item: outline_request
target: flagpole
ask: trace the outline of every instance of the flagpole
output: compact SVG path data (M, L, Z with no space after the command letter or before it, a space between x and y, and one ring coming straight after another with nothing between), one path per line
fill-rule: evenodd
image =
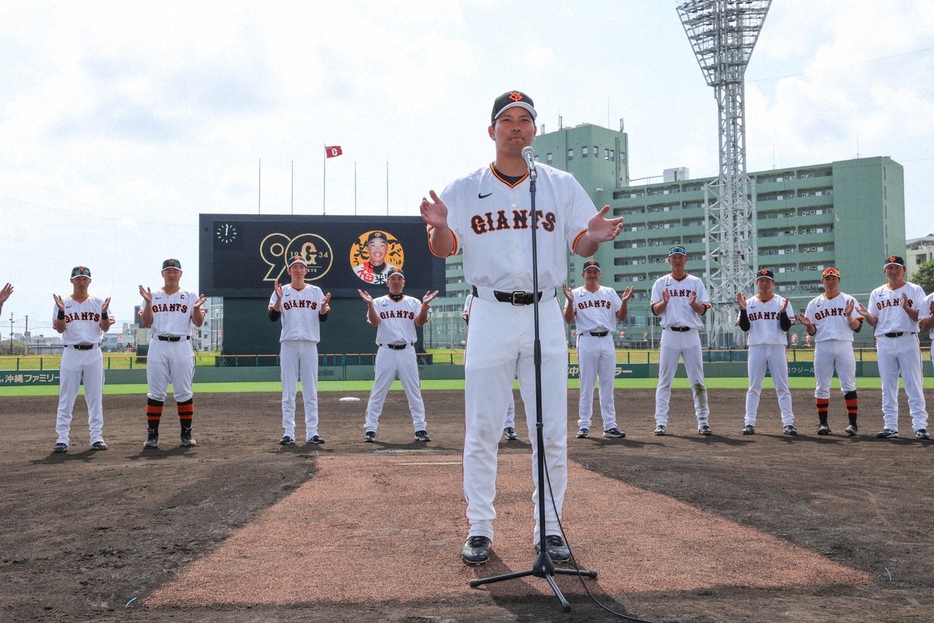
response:
M357 216L357 164L355 160L354 165L354 215Z
M261 159L259 159L258 164L258 214L261 214Z
M387 217L389 214L389 163L387 160L386 167L386 203Z
M294 160L291 161L291 193L290 204L291 214L295 215L294 214Z
M326 170L327 154L327 147L325 144L324 148L323 175L323 215L326 215Z

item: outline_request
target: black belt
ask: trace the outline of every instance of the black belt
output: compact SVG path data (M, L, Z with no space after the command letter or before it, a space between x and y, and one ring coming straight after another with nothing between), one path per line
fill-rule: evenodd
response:
M74 344L72 345L68 345L72 348L78 350L90 350L96 347L96 344Z
M691 327L666 327L669 329L673 331L680 332L686 332L691 330Z
M609 332L608 331L605 331L601 332L589 332L589 335L596 337L603 337L607 336Z
M406 344L384 344L379 346L384 346L393 350L403 350L405 349L410 345Z
M913 332L908 333L904 332L891 332L893 333L888 333L884 334L884 337L891 338L897 338L907 334L908 335L913 335L917 334Z
M492 293L496 301L509 303L515 306L521 306L530 305L537 301L541 300L546 291L541 291L536 293L521 291L506 292L493 290ZM472 294L481 298L475 285L472 289Z
M178 342L182 340L190 340L190 336L163 336L161 335L156 337L161 341L172 342Z

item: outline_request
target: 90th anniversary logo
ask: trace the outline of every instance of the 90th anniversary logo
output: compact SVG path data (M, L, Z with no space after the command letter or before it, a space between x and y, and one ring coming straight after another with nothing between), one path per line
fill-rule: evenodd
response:
M273 233L266 236L260 244L260 253L262 260L270 267L263 281L278 281L287 270L288 266L288 260L295 255L299 255L306 263L308 270L305 281L310 282L320 279L329 272L333 264L333 253L330 245L327 240L317 234L305 233L293 237L280 233Z

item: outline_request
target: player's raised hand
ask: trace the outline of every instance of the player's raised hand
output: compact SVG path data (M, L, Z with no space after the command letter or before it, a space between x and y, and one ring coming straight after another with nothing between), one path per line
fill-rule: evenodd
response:
M429 195L430 199L423 197L420 206L420 213L424 222L430 226L438 228L442 228L447 227L447 217L448 211L446 206L441 200L434 190L430 190Z
M62 296L53 293L53 299L57 306L60 311L64 311L65 306L64 301Z
M139 285L139 292L142 297L148 304L152 304L152 293L150 288L145 288L141 285Z
M101 308L101 315L103 316L107 316L109 307L111 301L111 297L107 297L104 301Z
M786 297L783 302L780 308L780 313L785 313L788 305L789 301Z
M610 219L604 218L610 209L610 205L605 205L602 209L595 214L588 222L588 231L587 235L593 242L600 243L609 241L615 239L620 233L622 228L623 218L619 217Z
M372 296L367 292L360 289L358 289L358 294L362 300L363 300L369 304L373 302Z
M439 291L437 290L433 292L426 292L426 295L422 299L422 304L427 305L438 295Z
M846 304L844 308L844 313L847 317L853 312L855 305L855 299L849 299Z
M633 286L628 286L624 291L623 295L621 297L621 301L625 303L631 298L634 292Z
M7 300L13 291L13 287L10 283L6 283L4 287L0 291L0 305Z
M277 303L282 300L283 294L283 288L280 282L276 281L274 284L274 291L277 297Z
M573 290L568 287L566 283L562 284L563 291L569 304L573 303L574 299Z
M814 326L808 317L803 313L799 313L797 316L798 321L807 328Z
M328 314L330 311L330 307L329 302L331 297L331 293L326 293L322 302L321 310L318 314Z
M737 292L736 297L737 303L742 311L746 309L746 299L745 295L741 292Z
M200 294L198 299L197 299L193 305L194 310L195 309L201 309L206 300L206 298L204 294Z

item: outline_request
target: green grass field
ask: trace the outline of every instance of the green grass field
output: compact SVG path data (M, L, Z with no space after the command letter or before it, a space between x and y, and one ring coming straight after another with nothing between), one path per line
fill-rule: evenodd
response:
M257 382L253 383L194 383L194 393L229 393L244 392L277 393L281 392L281 385L277 382ZM319 385L319 392L369 392L373 381L321 381ZM58 386L44 386L40 387L0 387L0 397L29 396L58 396ZM707 378L707 385L710 390L725 389L747 389L747 379L743 378ZM146 394L149 388L144 384L123 384L121 385L105 385L104 393L108 395ZM428 380L421 383L423 391L440 390L464 390L464 380ZM653 389L656 385L656 379L625 379L616 381L615 387L619 389ZM815 385L813 379L804 377L798 378L793 377L789 379L791 389L812 389ZM857 389L881 389L880 379L876 377L857 378ZM674 389L690 389L690 384L686 378L675 378ZM924 389L934 389L934 378L924 378ZM579 380L569 378L568 385L569 389L579 389ZM764 389L773 389L771 379L767 378L764 383ZM402 391L401 385L397 380L392 387L392 391ZM834 390L840 389L836 377L833 383Z

